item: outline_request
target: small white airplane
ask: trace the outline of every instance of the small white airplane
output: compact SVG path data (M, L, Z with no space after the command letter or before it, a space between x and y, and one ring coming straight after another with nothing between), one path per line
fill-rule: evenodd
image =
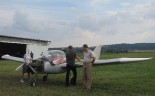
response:
M47 53L46 53L40 58L33 60L33 62L30 62L26 64L31 68L35 75L33 76L37 77L38 72L39 73L42 74L46 74L43 76L43 80L46 81L48 74L56 74L66 72L66 56L64 52L59 50L49 50L51 51L47 51ZM115 64L126 63L130 62L134 62L143 61L151 59L152 58L123 58L107 59L102 60L98 59L100 58L101 47L103 47L99 45L99 46L96 47L93 52L94 52L94 54L96 58L95 62L94 62L93 66L99 66ZM5 59L21 62L22 63L19 67L18 66L16 70L20 70L18 69L22 68L23 64L26 62L24 58L12 57L14 56L7 55L3 55L2 58ZM80 62L76 62L76 66L78 67L82 67L84 65ZM31 84L36 85L36 77L34 80L32 80Z

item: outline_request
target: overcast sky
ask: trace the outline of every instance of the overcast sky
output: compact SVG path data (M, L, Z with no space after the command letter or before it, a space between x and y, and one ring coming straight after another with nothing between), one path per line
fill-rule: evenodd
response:
M91 46L102 44L104 45L108 44L125 43L155 43L155 0L0 0L0 34L5 35L23 37L31 38L48 40L52 41L52 47L65 47L69 45L77 46L81 46L86 43Z

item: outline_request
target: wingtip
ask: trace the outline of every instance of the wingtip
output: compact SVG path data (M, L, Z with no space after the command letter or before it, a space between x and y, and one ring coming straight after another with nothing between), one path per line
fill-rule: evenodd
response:
M153 59L153 57L148 58L151 59Z
M7 55L3 55L2 58L10 56L9 54L5 54Z

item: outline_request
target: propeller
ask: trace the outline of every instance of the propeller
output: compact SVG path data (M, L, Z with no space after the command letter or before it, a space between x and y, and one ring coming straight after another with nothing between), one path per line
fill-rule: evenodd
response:
M36 74L36 72L34 68L32 68L28 63L28 65L35 74Z
M25 63L22 64L18 67L16 69L17 72L24 64Z
M36 73L35 69L30 66L30 62L31 64L30 60L26 59L28 60L27 62L25 58L24 61L25 59L25 63L22 64L18 67L16 68L16 72L17 71L22 68L24 64L26 63L27 67L28 65L32 71L36 74Z
M16 72L17 71L23 67L24 63L22 64L18 67L16 68ZM26 65L29 66L31 70L35 73L36 73L35 69L33 68L28 64Z

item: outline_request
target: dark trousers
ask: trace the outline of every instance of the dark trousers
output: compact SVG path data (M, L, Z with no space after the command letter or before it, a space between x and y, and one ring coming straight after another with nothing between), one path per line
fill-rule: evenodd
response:
M71 82L72 85L76 85L77 73L76 66L67 65L66 68L66 86L69 86ZM74 72L73 73L73 76L70 81L70 71Z

